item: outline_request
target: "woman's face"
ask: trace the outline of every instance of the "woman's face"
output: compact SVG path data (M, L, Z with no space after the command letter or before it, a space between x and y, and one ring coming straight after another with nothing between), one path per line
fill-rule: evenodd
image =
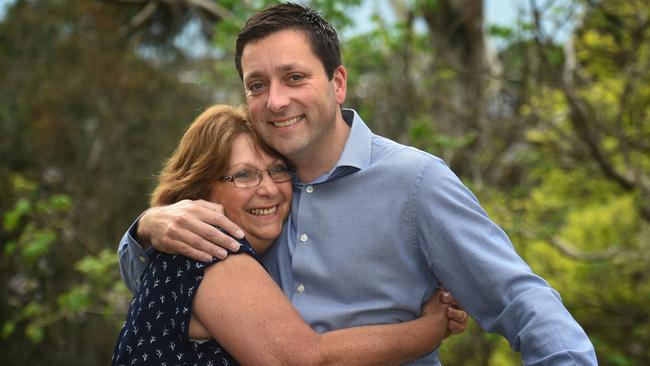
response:
M209 200L220 204L224 207L225 215L245 232L245 237L257 252L263 253L281 232L283 223L290 211L292 192L291 181L276 183L272 180L267 170L274 167L286 165L281 159L271 156L256 148L255 143L248 134L242 134L236 138L233 144L230 161L225 176L231 176L247 169L256 169L262 171L263 176L259 185L255 187L239 188L229 181L217 181L213 184Z

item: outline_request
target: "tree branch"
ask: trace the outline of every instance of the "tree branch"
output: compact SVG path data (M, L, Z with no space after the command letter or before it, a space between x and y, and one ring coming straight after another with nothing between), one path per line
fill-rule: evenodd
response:
M601 130L593 127L603 125L599 120L597 115L591 111L588 103L579 97L575 90L573 80L577 63L572 55L568 55L563 76L557 83L564 94L569 105L570 111L569 121L576 135L586 147L591 157L595 162L604 176L628 191L638 190L645 197L650 196L650 184L646 183L650 180L645 176L639 176L638 172L631 168L626 171L620 171L609 158L602 147L599 134ZM538 56L547 68L551 65L544 51L543 47L540 11L537 7L535 0L530 0L531 10L533 15L535 34L534 40ZM650 222L650 205L641 203L639 210L643 218Z
M193 6L199 8L204 11L205 11L214 17L218 19L229 18L233 17L233 14L228 10L215 2L210 1L206 0L185 0L188 6Z
M597 262L608 261L617 258L624 258L628 260L648 260L647 254L639 250L626 250L623 248L613 246L597 251L588 252L580 249L571 244L567 243L558 237L549 236L545 238L541 238L551 246L559 251L564 255L575 260L586 262ZM531 230L525 229L523 233L526 238L531 239L540 237Z
M118 3L139 4L145 4L143 8L131 19L128 25L121 31L124 33L139 27L146 23L155 13L159 9L161 4L163 4L172 10L173 15L178 16L180 11L189 10L200 20L206 34L209 34L211 26L218 20L226 18L231 18L234 16L228 9L217 3L209 0L111 0Z
M129 28L133 29L138 27L145 23L155 12L160 4L160 0L150 0L144 7L140 12L133 17L129 23Z
M571 258L582 261L592 262L609 260L616 256L621 254L622 252L621 248L611 247L598 252L586 252L564 242L558 238L552 237L547 241L551 246L557 249L565 255Z

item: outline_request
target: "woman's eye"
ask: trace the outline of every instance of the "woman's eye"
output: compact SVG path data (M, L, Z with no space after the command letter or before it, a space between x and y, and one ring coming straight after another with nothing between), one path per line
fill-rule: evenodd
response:
M254 175L253 171L249 170L244 170L235 174L234 177L237 178L244 179L249 178Z
M289 172L289 170L287 166L283 165L279 165L279 166L274 167L269 170L273 173L284 173Z

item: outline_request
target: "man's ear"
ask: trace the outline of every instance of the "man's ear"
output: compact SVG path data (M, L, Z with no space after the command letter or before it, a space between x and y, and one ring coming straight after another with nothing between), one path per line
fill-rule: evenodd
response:
M334 90L336 101L338 105L343 105L346 97L347 79L347 71L343 65L339 65L336 69L333 74L332 81L334 84Z

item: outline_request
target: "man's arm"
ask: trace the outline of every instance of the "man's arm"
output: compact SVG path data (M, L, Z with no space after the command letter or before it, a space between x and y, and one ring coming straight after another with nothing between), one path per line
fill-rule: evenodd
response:
M139 279L149 263L149 257L147 253L133 237L139 218L131 225L131 226L123 236L118 247L118 253L120 272L123 280L128 289L133 293L136 291L140 281Z
M139 285L139 278L149 262L148 253L151 247L165 253L185 255L200 261L209 261L212 257L225 258L228 254L224 248L235 251L239 249L239 243L232 238L243 238L244 234L239 227L226 218L221 205L203 200L184 200L167 206L153 207L144 212L131 226L122 238L118 248L118 254L121 275L128 288L133 292ZM217 228L222 229L234 237L228 235Z
M508 237L495 223L490 220L474 196L440 160L430 162L424 172L422 184L412 202L417 207L412 218L415 224L417 239L428 263L438 278L471 316L487 331L498 333L506 337L514 350L520 352L526 365L559 364L597 365L594 349L588 337L564 306L558 293L542 278L534 273L515 251Z

